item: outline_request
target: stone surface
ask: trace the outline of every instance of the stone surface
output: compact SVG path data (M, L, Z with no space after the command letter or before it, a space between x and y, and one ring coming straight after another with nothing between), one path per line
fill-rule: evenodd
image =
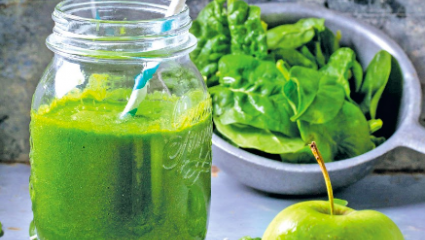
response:
M208 231L206 240L237 240L244 236L261 237L270 222L281 210L300 201L317 200L326 200L326 196L309 196L301 197L267 194L254 190L239 183L225 172L216 170L215 175L212 176L211 187L211 204ZM423 240L425 235L425 190L425 174L372 174L352 186L335 192L336 197L347 200L351 208L358 210L371 209L380 211L389 217L398 225L406 240ZM0 205L0 216L5 234L1 240L21 240L28 239L29 224L32 219L31 204L28 188L28 179L30 172L30 167L22 164L5 165L0 163Z
M60 0L0 0L0 161L28 161L29 143L29 133L28 129L31 98L38 81L51 58L52 54L44 45L45 39L54 25L50 17L55 5ZM246 0L250 3L281 2L301 2L321 5L344 13L356 17L381 29L398 42L410 57L416 68L423 84L425 84L425 48L424 40L425 36L425 6L422 0ZM425 170L425 160L424 156L408 149L398 149L388 155L387 159L377 167L381 170ZM191 9L191 16L195 17L200 10L207 4L210 0L186 0ZM420 121L425 123L425 107Z
M52 57L52 53L46 48L44 42L47 35L52 31L53 23L50 17L52 11L57 1L4 0L0 0L0 117L0 160L7 161L28 161L29 141L29 132L28 128L29 122L29 114L32 95L39 80L46 66Z

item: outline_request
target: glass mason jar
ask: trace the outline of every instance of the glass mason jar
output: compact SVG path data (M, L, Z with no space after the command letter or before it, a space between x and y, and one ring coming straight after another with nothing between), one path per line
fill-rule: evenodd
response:
M188 8L171 17L164 17L169 1L151 0L101 1L69 0L58 4L53 13L55 24L53 32L47 39L47 46L56 54L40 81L33 98L30 129L31 133L31 165L30 192L34 217L31 227L31 239L47 240L101 240L170 239L177 240L204 239L206 234L211 188L210 182L212 122L211 115L211 101L202 77L188 56L196 44L196 39L189 32L191 21Z

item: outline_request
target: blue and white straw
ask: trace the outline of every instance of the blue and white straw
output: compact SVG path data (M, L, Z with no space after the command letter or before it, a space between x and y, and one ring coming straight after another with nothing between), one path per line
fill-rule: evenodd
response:
M159 67L160 63L156 62L147 62L144 66L143 70L135 79L135 83L129 100L124 110L120 116L122 118L129 115L133 116L136 114L138 106L141 104L146 97L147 93L147 88L148 82L153 76ZM172 0L170 5L165 16L166 17L172 16L182 11L185 4L185 0ZM164 32L169 31L171 28L173 20L169 20L164 22L161 31Z

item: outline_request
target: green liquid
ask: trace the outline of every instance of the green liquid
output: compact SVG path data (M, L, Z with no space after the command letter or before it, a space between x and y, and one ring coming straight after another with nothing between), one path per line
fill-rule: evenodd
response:
M34 216L33 224L39 240L95 240L100 239L121 240L145 239L176 240L205 239L210 197L211 138L212 128L210 110L210 102L206 100L186 111L178 119L173 115L178 104L177 98L160 96L148 97L142 104L136 116L120 120L118 116L125 106L125 102L112 100L99 100L89 94L81 94L77 97L63 98L32 112L31 128L31 166L30 191Z

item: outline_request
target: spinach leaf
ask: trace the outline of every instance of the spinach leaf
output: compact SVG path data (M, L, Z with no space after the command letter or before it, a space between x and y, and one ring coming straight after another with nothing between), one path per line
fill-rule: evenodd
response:
M380 119L372 119L368 121L370 130L370 134L371 132L372 134L381 129L383 125L383 121Z
M316 69L318 68L316 63L314 62L316 61L312 61L301 53L294 49L288 49L280 48L273 51L277 59L281 59L288 63L289 65L294 66L301 66L309 68Z
M281 72L286 80L289 80L290 78L290 73L289 71L290 67L287 63L280 59L280 60L277 61L276 64L277 69Z
M290 80L285 84L284 91L285 95L296 114L290 118L293 121L301 120L316 124L321 124L332 120L339 112L344 102L345 96L344 91L340 85L337 82L336 78L322 74L313 70L300 67L292 67L290 74Z
M290 105L294 111L295 115L291 117L291 121L295 121L300 118L313 102L316 96L319 87L320 79L322 75L317 71L301 67L295 67L291 68L290 73L290 81L287 82L284 87L284 93L288 100Z
M242 238L238 240L260 240L262 239L258 237L256 238L252 238L248 236L244 236L246 237L242 237Z
M327 61L330 57L330 56L340 48L339 42L341 37L341 33L339 32L338 31L336 37L335 35L329 28L325 28L324 31L323 31L318 34L318 38L321 45L321 49L323 50L323 54L325 55Z
M317 62L320 67L321 67L325 66L326 62L326 58L323 53L322 51L320 42L316 42L314 43L315 49L315 57Z
M259 7L248 5L245 1L235 0L228 0L228 20L231 38L231 51L235 54L245 54L260 58L264 58L267 54L268 47L267 46L266 31L263 26L261 19L261 11Z
M336 160L349 158L357 156L372 150L375 146L370 139L370 134L368 122L358 106L350 102L346 101L345 102L339 114L331 121L325 124L332 137L337 144L337 151L334 159Z
M363 84L361 88L360 93L363 97L360 107L365 115L366 114L369 113L372 119L376 119L376 113L379 101L384 91L388 81L391 71L391 55L384 50L382 50L377 53L367 68L365 78Z
M225 0L214 0L207 5L199 14L197 18L193 23L190 32L196 36L198 40L197 48L190 54L191 58L202 74L207 80L207 85L210 87L218 84L218 76L216 76L218 69L218 63L221 57L232 53L237 54L246 54L263 59L267 57L268 51L266 36L266 25L262 22L260 17L261 11L259 7L255 6L249 6L246 2L239 0L228 0L228 10L224 6Z
M281 133L273 132L269 130L256 128L248 125L240 124L223 124L221 121L221 117L215 117L214 122L217 129L222 135L231 140L236 146L243 148L255 149L260 150L267 153L275 154L279 154L288 152L292 152L305 145L304 144L303 140L299 138L289 138L282 134Z
M374 146L378 146L380 145L386 141L386 138L384 137L376 137L372 135L369 137L371 137L371 141L376 145Z
M311 152L308 144L314 140L320 149L320 150L325 162L329 162L333 161L337 149L336 144L331 134L327 128L327 124L312 124L302 120L297 121L301 136L305 144L303 148L294 153L285 155L285 154L281 155L282 159L300 163L314 163L315 159Z
M230 33L228 25L227 14L225 9L223 6L225 0L214 0L207 5L199 14L197 18L193 23L190 32L197 37L198 41L197 47L190 55L193 61L200 71L202 75L206 77L208 86L212 86L217 84L218 79L215 75L218 70L218 62L221 57L230 53L231 51L230 45L231 43Z
M283 162L296 163L301 163L305 164L310 163L314 163L315 161L314 157L311 152L310 147L305 143L303 147L293 152L280 154L280 157ZM324 155L322 151L321 152L322 156L328 156L326 154ZM324 158L325 162L329 162L330 160L325 159Z
M279 26L269 30L267 33L267 40L268 48L272 50L279 48L297 48L311 41L316 35L316 31L321 32L325 30L324 19L310 18L300 19L296 24L287 24Z
M305 45L301 47L301 53L307 58L314 63L316 63L316 57L314 56L306 45Z
M346 95L346 98L351 101L350 92L351 94L350 85L348 79L349 70L352 68L355 60L355 54L353 50L349 48L340 48L330 57L329 62L319 71L326 75L331 76L336 78L338 83L343 87Z
M315 162L314 158L309 150L308 143L315 141L320 146L323 157L328 161L356 156L373 149L375 145L370 138L370 131L369 124L359 107L350 102L345 100L345 92L343 88L339 83L336 77L324 74L315 70L301 67L292 67L290 73L290 80L284 85L284 93L294 111L295 115L291 117L291 120L296 121L301 137L305 145L293 152L289 152L281 154L281 158L286 161L302 163Z
M325 161L330 161L355 157L373 149L375 146L371 139L368 122L359 108L349 101L345 101L337 116L327 123L321 124L312 124L306 121L300 120L298 124L301 136L305 143L306 147L303 148L294 153L281 155L282 159L300 162L315 162L313 155L307 153L307 144L314 140L320 148Z
M391 58L381 51L372 61L367 70L364 79L362 66L356 61L355 52L348 48L341 48L339 44L341 36L339 32L335 34L324 26L324 19L310 18L301 20L294 24L288 24L276 27L267 31L267 26L260 20L260 9L239 0L227 0L227 12L224 6L225 0L214 0L201 12L190 31L198 38L199 45L190 56L207 79L207 84L213 100L213 115L216 128L226 138L238 147L255 149L272 154L279 154L284 161L300 163L315 162L308 145L311 141L315 141L320 147L322 154L327 161L349 158L362 154L372 149L383 140L370 134L382 127L382 121L375 119L377 105L386 86L391 68ZM351 90L362 100L359 107L351 100ZM365 116L369 112L372 118L368 123Z
M352 69L354 80L354 82L355 92L359 92L363 81L363 70L361 65L356 59L353 63L353 67Z
M299 136L298 130L295 123L289 119L293 113L285 97L282 93L283 87L286 82L284 77L273 62L257 60L253 57L245 55L227 55L220 60L219 68L220 76L220 85L209 89L213 99L213 110L215 116L220 116L221 122L226 125L237 123L243 124L262 129L278 132L290 137L295 137Z
M324 75L320 80L319 87L316 96L314 100L310 106L299 119L315 124L320 124L325 123L331 120L336 116L343 105L345 96L343 88L338 84L335 78Z

